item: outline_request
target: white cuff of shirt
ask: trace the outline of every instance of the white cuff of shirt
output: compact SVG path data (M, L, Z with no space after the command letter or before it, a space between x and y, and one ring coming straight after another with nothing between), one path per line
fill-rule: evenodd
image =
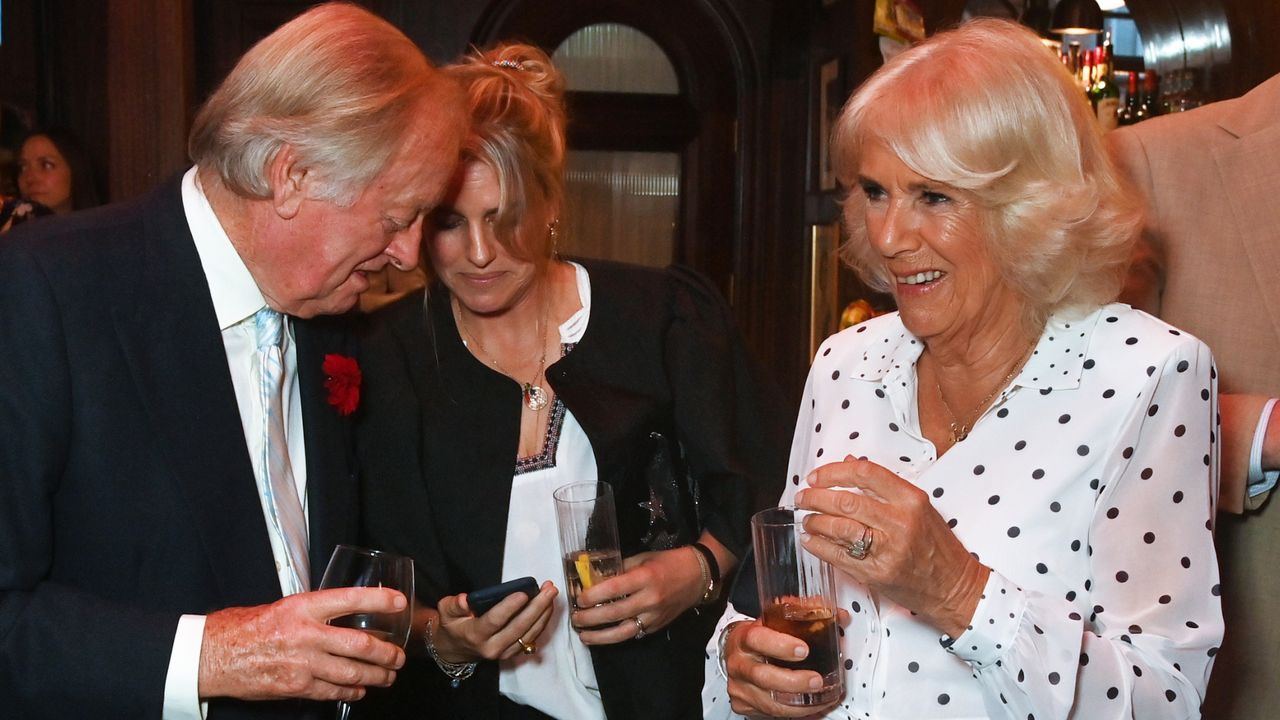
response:
M717 669L720 678L727 680L727 675L725 671L725 659L720 656L720 638L729 625L736 622L745 621L754 621L755 619L736 610L732 603L728 603L724 612L709 640L705 649L706 657Z
M1261 464L1262 451L1270 416L1278 399L1272 397L1265 405L1261 413L1255 432L1251 449L1248 476L1247 495L1252 498L1272 490L1280 479L1280 470L1264 471Z
M201 702L198 694L199 664L206 618L202 615L182 615L178 623L165 682L162 720L205 720L208 704Z
M951 639L944 635L940 641L953 654L980 669L989 666L1004 656L1013 644L1027 606L1026 597L1018 586L992 570L969 627L957 638Z

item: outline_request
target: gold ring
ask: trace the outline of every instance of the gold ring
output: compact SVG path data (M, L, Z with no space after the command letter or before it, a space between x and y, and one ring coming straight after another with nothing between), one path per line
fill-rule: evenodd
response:
M864 526L864 530L861 537L848 545L846 549L848 555L854 559L861 561L867 558L871 551L873 543L873 536L869 527Z
M527 643L522 637L518 637L516 642L519 644L522 649L523 654L528 655L534 654L537 650L536 644Z
M638 629L634 639L638 640L644 638L647 634L645 626L641 619L637 616L633 617L633 619Z

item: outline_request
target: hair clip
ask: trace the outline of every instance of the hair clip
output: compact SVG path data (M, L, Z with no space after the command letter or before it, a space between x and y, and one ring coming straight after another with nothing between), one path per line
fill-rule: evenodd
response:
M522 62L508 59L501 59L493 61L492 65L496 67L506 68L521 71L525 71L525 67Z

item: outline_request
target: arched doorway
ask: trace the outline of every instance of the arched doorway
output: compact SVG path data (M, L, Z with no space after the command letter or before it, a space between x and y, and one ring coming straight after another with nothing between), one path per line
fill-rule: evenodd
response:
M745 260L743 211L746 168L740 160L742 101L750 75L744 40L732 17L713 3L669 0L638 3L615 0L561 0L553 13L537 0L509 0L493 4L477 23L471 42L482 47L504 39L524 39L553 54L578 32L604 32L602 26L647 39L669 63L675 78L675 92L592 86L575 89L572 77L567 100L570 112L569 145L578 154L569 171L584 177L627 156L642 163L646 157L656 163L651 169L616 173L602 183L631 183L638 193L650 193L650 199L668 194L672 210L669 260L658 253L639 259L634 252L621 258L660 264L674 262L688 265L707 275L732 301L734 280ZM626 242L643 243L645 238L634 237Z

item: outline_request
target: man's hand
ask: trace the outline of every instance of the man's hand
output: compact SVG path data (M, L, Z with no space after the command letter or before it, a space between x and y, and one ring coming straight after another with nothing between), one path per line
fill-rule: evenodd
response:
M230 697L252 700L295 698L354 701L363 697L367 686L390 686L404 661L403 649L358 630L328 626L329 619L356 613L383 613L403 610L407 601L403 593L383 588L337 588L289 596L269 605L221 610L207 615L199 666L199 694L201 698Z

